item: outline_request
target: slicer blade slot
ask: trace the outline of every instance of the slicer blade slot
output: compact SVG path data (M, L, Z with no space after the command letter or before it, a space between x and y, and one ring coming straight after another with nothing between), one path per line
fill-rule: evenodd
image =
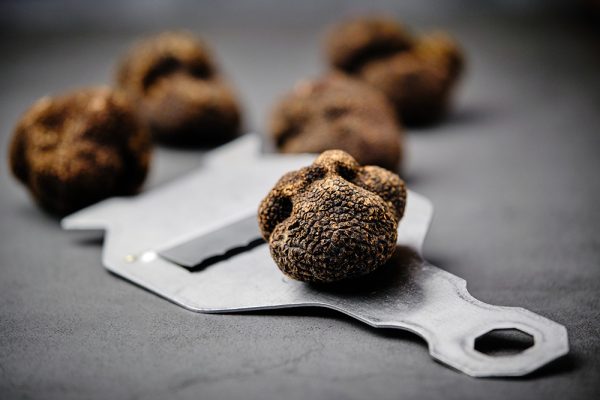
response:
M200 234L179 243L166 249L158 251L159 255L171 262L186 268L191 271L197 271L246 251L250 250L264 242L259 232L256 214L253 213L243 218L211 231Z
M253 249L265 243L265 241L261 238L256 238L245 245L234 247L230 249L219 255L212 256L203 260L203 261L196 265L191 267L184 266L191 272L198 272L210 266L220 262L224 261L237 255Z

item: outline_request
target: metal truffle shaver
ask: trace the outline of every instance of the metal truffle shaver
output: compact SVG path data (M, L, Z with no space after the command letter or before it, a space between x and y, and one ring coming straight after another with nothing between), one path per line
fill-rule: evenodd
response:
M405 214L399 225L397 252L388 264L357 282L317 286L287 279L277 268L270 256L268 247L261 244L255 215L259 202L283 173L310 164L315 156L303 155L260 155L258 135L248 135L212 152L200 169L171 183L129 199L110 199L67 217L62 222L64 229L106 230L102 260L108 270L189 310L208 313L222 313L298 307L323 307L339 311L376 328L397 328L413 332L426 339L431 357L471 376L480 377L524 375L567 353L569 349L567 332L564 326L523 308L490 305L473 298L466 289L466 281L428 263L422 256L422 246L432 218L433 206L424 196L409 191ZM495 356L475 350L475 340L489 331L517 329L533 337L534 345L518 354Z

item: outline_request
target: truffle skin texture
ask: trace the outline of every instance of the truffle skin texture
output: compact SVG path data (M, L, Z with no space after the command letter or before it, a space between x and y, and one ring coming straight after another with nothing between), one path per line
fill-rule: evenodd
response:
M117 84L133 99L141 118L150 128L155 137L163 142L176 145L211 146L223 143L238 136L240 129L240 108L234 92L219 72L209 49L205 43L189 34L178 32L166 32L142 41L132 48L122 61L117 72Z
M285 174L260 204L258 214L259 226L263 237L268 243L272 257L282 272L291 278L302 281L327 283L368 274L386 262L392 255L396 246L398 222L403 216L406 198L404 182L394 173L376 166L361 166L348 154L339 150L331 150L321 154L311 166Z
M339 73L334 73L318 79L301 82L277 104L271 116L270 132L279 151L285 153L319 153L332 149L338 149L348 152L362 164L374 164L395 171L399 169L401 163L403 135L390 104L380 92L359 81Z
M452 91L462 72L464 65L464 57L456 42L444 32L435 32L413 38L408 34L400 24L381 18L364 18L345 22L332 32L326 43L326 49L331 67L346 72L382 91L392 103L400 119L408 125L422 125L439 121L447 112ZM405 46L388 46L386 51L374 51L369 49L391 34L381 33L396 31L396 36L403 34ZM344 48L348 53L355 54L354 58L349 54L342 58L355 60L351 63L340 62L340 48ZM373 35L344 34L344 32L360 32L368 29ZM369 28L377 25L380 28Z
M103 87L96 87L77 91L54 98L45 97L39 100L22 116L15 129L9 152L9 159L12 172L29 190L33 198L45 209L55 214L64 215L111 196L134 194L146 178L151 156L151 139L148 133L139 122L127 97L122 93Z
M383 57L410 49L413 45L413 39L409 32L394 20L383 17L378 18L366 18L350 20L336 26L330 31L326 41L326 48L332 67L351 72L361 68L364 64L370 60Z

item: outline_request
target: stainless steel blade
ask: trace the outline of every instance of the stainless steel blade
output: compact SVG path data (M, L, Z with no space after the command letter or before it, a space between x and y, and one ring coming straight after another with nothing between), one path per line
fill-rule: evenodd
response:
M248 136L215 153L200 170L171 184L129 200L110 200L63 219L65 229L107 229L102 262L111 271L192 311L218 313L253 310L314 306L337 310L375 327L406 329L420 335L428 342L430 354L435 358L471 376L516 376L526 374L567 353L569 348L566 329L561 325L522 308L494 306L480 302L469 294L464 280L427 263L420 254L432 216L433 209L428 199L409 191L406 211L399 227L397 252L394 258L377 272L363 279L331 286L317 286L289 280L280 273L270 257L267 246L259 246L200 270L184 268L162 257L158 253L219 229L230 223L254 216L258 202L283 173L310 163L312 156L258 156L258 137ZM531 335L535 343L532 347L517 355L493 357L474 350L474 340L490 330L515 328ZM190 265L197 261L196 256L185 260Z
M201 268L225 258L234 255L243 250L247 250L264 242L259 231L256 212L246 217L233 222L229 223L212 231L203 233L181 243L158 251L158 254L170 261L187 268Z

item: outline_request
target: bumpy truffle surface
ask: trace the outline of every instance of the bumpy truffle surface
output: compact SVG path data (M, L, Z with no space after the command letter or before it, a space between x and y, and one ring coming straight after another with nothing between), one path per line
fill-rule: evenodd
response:
M179 145L211 146L225 142L237 136L240 130L240 108L234 92L218 70L213 56L205 43L189 34L178 32L166 32L141 42L132 48L122 61L117 72L117 83L134 101L142 120L148 124L155 137L164 142Z
M435 32L418 37L413 37L398 23L385 18L363 18L344 22L332 30L326 42L326 50L331 66L366 82L385 93L394 106L398 115L404 123L415 125L426 124L438 121L446 114L452 91L463 69L464 59L461 51L455 41L445 33Z
M382 18L367 18L359 20L354 20L341 24L334 29L327 39L326 44L331 65L345 71L355 71L361 68L363 64L373 59L383 57L410 49L413 45L414 38L405 28L392 19Z
M258 212L259 225L264 239L268 242L272 257L282 272L293 279L309 282L332 282L367 274L385 263L393 254L397 238L398 221L403 217L406 195L405 183L394 173L376 166L361 166L348 154L339 150L331 150L321 154L312 165L284 175L261 203Z
M270 131L277 147L282 153L320 153L326 150L339 149L348 152L362 164L375 164L391 170L398 170L401 163L403 135L390 104L381 93L365 84L340 73L333 73L319 79L301 82L277 104L271 116Z
M9 153L10 166L14 174L29 190L34 199L46 210L62 215L72 212L105 198L116 195L128 195L136 192L146 177L151 155L151 144L150 135L139 122L127 97L122 93L99 87L76 91L62 96L52 98L46 97L39 100L22 116L15 129Z

